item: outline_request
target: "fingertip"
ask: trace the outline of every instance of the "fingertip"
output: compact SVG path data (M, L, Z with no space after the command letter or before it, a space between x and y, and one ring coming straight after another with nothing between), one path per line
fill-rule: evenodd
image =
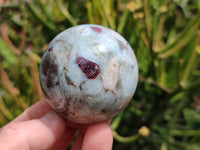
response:
M110 127L108 123L109 122L101 122L103 123L98 123L90 125L87 129L85 135L83 142L83 146L82 149L85 150L97 150L95 149L102 150L110 150L112 149L113 139L112 132Z

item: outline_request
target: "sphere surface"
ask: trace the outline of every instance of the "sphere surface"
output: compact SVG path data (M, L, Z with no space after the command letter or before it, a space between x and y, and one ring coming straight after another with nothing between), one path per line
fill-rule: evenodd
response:
M59 113L65 118L74 122L84 124L98 122L108 120L115 116L117 114L124 108L125 108L135 92L138 80L138 67L136 58L133 51L127 41L120 35L116 32L103 26L86 24L72 27L60 33L52 40L43 56L40 67L40 81L44 94L47 96L49 104Z

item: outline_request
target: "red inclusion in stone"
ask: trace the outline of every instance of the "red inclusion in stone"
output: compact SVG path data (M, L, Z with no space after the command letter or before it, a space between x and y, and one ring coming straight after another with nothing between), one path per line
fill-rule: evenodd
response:
M98 27L91 27L91 29L99 33L103 32L102 31L102 29Z
M88 79L94 79L98 76L100 72L100 68L99 65L86 59L82 57L77 57L76 59L76 63L80 68L85 75Z
M52 52L53 51L53 47L50 47L48 50L48 52Z

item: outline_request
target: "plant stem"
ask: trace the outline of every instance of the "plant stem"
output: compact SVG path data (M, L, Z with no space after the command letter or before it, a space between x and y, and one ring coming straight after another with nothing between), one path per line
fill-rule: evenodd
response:
M140 135L138 134L128 137L123 137L119 135L116 131L112 131L113 135L113 136L115 139L116 140L119 142L124 143L130 143L135 141L139 139Z
M78 24L75 19L71 16L69 12L64 6L61 2L60 0L56 1L56 2L62 14L68 19L70 23L74 26Z
M170 131L170 135L177 136L200 136L200 130L181 130L173 129L171 130Z
M7 120L11 121L14 117L13 116L10 112L5 106L2 98L1 97L0 95L0 108L1 112L7 119Z

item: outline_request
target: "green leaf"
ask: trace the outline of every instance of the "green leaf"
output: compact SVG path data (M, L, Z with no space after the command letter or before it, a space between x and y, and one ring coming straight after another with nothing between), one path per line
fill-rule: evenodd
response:
M193 109L185 108L183 111L184 118L189 126L191 127L192 126L193 128L193 125L198 123L199 125L200 123L200 113Z
M160 58L166 58L171 55L180 50L197 34L197 31L200 24L200 12L199 12L194 19L190 21L183 31L176 37L174 41L167 44L166 45L160 52L162 52L159 55Z

